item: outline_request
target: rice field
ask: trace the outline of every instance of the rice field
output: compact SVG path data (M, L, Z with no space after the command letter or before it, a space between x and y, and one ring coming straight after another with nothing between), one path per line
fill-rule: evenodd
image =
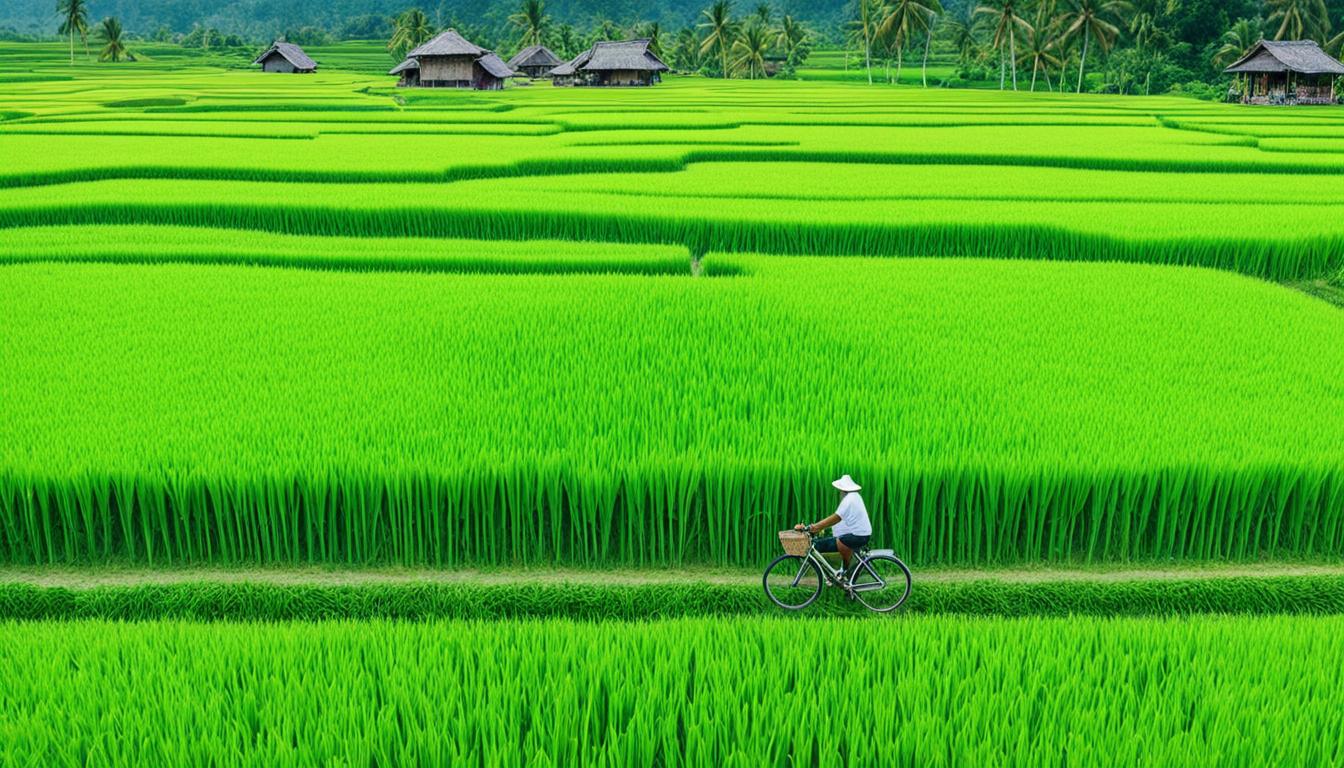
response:
M862 477L883 538L917 564L1338 557L1344 546L1344 319L1327 303L1265 281L1327 286L1344 268L1338 225L1344 125L1333 111L1259 111L1171 98L1116 99L805 82L721 82L672 77L656 88L610 91L529 86L491 93L394 90L344 43L337 66L301 79L217 68L166 47L141 66L66 65L56 49L7 43L2 53L0 258L7 288L0 296L0 562L566 564L757 564L778 528L830 504L825 479L842 470ZM503 537L478 519L507 521Z
M563 621L514 623L124 624L102 622L0 625L0 759L12 764L282 766L319 765L644 766L1062 765L1338 765L1344 758L1344 698L1337 677L1344 655L1340 618L1156 620L1003 620L938 617L889 622L802 622L762 619L583 624ZM826 657L842 643L851 662L841 670Z
M1341 689L1344 517L1344 119L1339 110L1255 110L1188 100L916 88L917 69L872 88L834 52L819 54L795 81L742 82L671 76L653 89L564 89L536 83L495 93L395 90L377 42L315 48L321 72L297 78L249 71L242 53L144 43L134 64L66 63L64 43L0 45L0 765L939 766L1344 765ZM880 546L892 548L914 568L916 589L900 615L873 621L831 589L811 620L775 617L757 583L782 527L830 513L838 473L859 478ZM340 583L369 566L477 573L509 582ZM1257 577L1164 579L1160 570L1228 562L1270 566ZM129 567L149 576L96 587L40 586L68 571L124 576ZM723 583L641 582L638 575L685 567L726 573ZM1041 566L1084 568L1093 580L1011 579ZM932 567L977 568L984 579L924 582ZM556 565L593 575L586 584L546 581ZM230 574L217 581L157 581L200 568ZM330 575L322 586L285 581L299 566ZM1107 579L1115 566L1154 577ZM618 567L636 580L603 582Z

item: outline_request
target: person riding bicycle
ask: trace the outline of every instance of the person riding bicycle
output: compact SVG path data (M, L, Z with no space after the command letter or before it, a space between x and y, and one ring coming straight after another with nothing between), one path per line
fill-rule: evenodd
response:
M853 552L868 544L872 534L872 527L865 504L858 492L862 488L846 473L831 484L843 494L835 513L811 525L799 524L794 529L814 534L833 526L832 535L814 541L815 548L820 552L839 552L843 562L842 574L849 571Z

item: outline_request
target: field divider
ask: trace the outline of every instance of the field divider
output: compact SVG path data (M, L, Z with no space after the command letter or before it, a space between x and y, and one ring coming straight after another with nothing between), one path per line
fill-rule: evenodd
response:
M711 252L822 256L979 257L983 258L1144 263L1215 268L1271 280L1308 280L1335 274L1344 267L1344 236L1264 239L1174 239L1132 240L1038 224L930 224L908 225L854 223L717 221L652 215L596 213L573 210L558 211L408 208L365 209L306 206L163 204L128 203L33 206L0 210L0 228L117 223L222 228L305 235L383 237L443 237L504 240L559 240L684 246L697 258Z
M495 620L553 618L592 620L632 620L695 616L787 615L766 601L759 584L674 583L642 584L540 583L479 584L419 583L349 585L203 581L180 583L81 587L47 587L24 583L0 584L0 620L33 621L88 619L128 621L179 620L231 621L404 620L455 619ZM1100 581L1011 582L991 580L925 583L918 581L901 613L1002 616L1162 616L1208 614L1271 615L1344 615L1344 575L1296 576ZM866 610L830 589L803 617L869 616Z

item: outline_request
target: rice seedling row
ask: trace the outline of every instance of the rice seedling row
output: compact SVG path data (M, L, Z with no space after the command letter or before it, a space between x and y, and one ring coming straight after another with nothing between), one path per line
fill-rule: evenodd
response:
M356 275L234 267L31 264L6 266L0 328L7 373L0 386L0 559L12 561L547 563L758 563L780 527L827 510L829 476L843 470L862 478L881 541L918 563L1337 555L1344 551L1343 321L1335 308L1289 290L1210 271L1121 265L735 257L733 280L633 275Z
M403 623L233 624L72 622L0 624L0 758L19 765L92 761L113 766L166 762L180 766L360 764L715 766L981 765L1158 764L1201 766L1285 764L1338 765L1344 752L1344 694L1336 679L1344 657L1344 621L1338 617L1010 620L935 617L886 622L685 619L650 623ZM845 675L824 661L838 646L847 649ZM836 728L836 723L863 723L862 729Z
M512 583L494 584L411 582L398 584L295 584L241 581L213 582L208 574L187 582L76 587L38 586L19 581L0 584L0 620L43 621L85 619L140 621L171 619L201 621L293 621L399 619L505 620L559 618L594 620L637 620L678 617L779 616L779 608L766 600L754 574L731 584L698 582L635 584L609 583L554 583L541 574L503 572L494 576L516 576ZM1337 575L1249 576L1177 579L1062 581L931 581L922 577L901 609L902 614L944 614L1016 617L1227 615L1344 615L1344 578ZM871 616L866 608L830 592L809 609L808 616Z

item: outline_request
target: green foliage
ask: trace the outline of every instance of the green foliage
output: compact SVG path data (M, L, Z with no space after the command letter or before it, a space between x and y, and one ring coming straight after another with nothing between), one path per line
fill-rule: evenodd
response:
M319 73L295 79L209 69L207 62L250 62L246 54L146 44L134 72L88 63L69 69L66 43L0 46L0 77L16 74L0 135L0 252L7 261L0 319L7 370L0 391L0 558L7 561L755 563L779 526L832 505L824 484L835 470L864 474L887 541L918 563L1333 555L1342 551L1340 315L1325 303L1222 273L1113 264L1048 264L1048 260L1196 265L1311 284L1344 270L1334 177L1344 170L1344 135L1326 113L1282 113L1181 100L857 88L840 82L721 82L674 77L654 88L618 91L531 87L490 94L394 91L381 43L332 45ZM509 522L506 542L461 528L481 508ZM22 80L55 71L77 83ZM851 301L861 308L837 319L832 306ZM713 278L691 279L689 255ZM924 262L915 256L1001 259Z
M0 625L0 684L7 710L0 731L7 757L26 766L77 763L93 753L100 765L423 765L821 765L980 765L1143 764L1205 766L1278 764L1286 756L1307 766L1336 762L1344 721L1344 690L1338 684L1344 620L1331 618L1063 619L1019 621L934 616L889 622L691 619L643 623L505 622L238 624L67 622ZM831 658L839 646L846 650L846 675L809 660ZM838 722L863 724L861 732L835 727Z
M252 583L189 583L77 588L39 587L18 583L0 584L0 620L223 621L433 620L503 620L559 618L582 620L642 620L672 617L782 615L763 595L759 584L748 578L742 584L682 583L636 585L529 582L493 585L416 583L348 586ZM925 582L916 574L915 587L901 613L1016 617L1089 615L1106 617L1214 614L1235 615L1344 614L1344 578L1333 576L1244 577L1173 580L1012 582L1008 581ZM867 610L829 590L806 616L871 616Z
M1344 553L1344 495L1337 383L1344 374L1344 320L1334 308L1284 290L1219 273L1143 266L900 260L737 258L746 275L725 280L619 275L350 275L226 266L10 265L0 315L9 373L0 383L0 560L7 561L550 563L758 563L781 526L834 505L826 482L840 470L861 478L883 542L917 563L1233 558ZM279 241L253 235L256 250L330 252L334 269L353 244ZM106 239L189 244L211 236L129 231ZM25 248L69 235L34 233ZM224 237L217 249L252 253Z

